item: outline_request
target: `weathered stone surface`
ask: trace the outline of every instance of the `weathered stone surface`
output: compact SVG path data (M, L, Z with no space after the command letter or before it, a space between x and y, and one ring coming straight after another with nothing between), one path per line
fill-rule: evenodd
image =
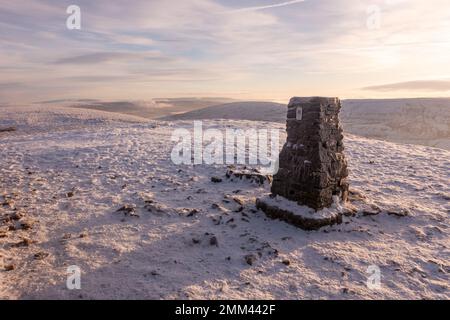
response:
M279 164L280 168L273 181L271 190L273 194L282 196L301 205L305 205L317 210L330 206L333 202L333 196L337 195L343 201L347 200L349 187L346 179L348 175L347 164L344 154L343 138L343 131L339 121L339 115L341 104L338 98L323 98L319 97L301 98L292 98L288 106L287 133L287 141L280 154Z

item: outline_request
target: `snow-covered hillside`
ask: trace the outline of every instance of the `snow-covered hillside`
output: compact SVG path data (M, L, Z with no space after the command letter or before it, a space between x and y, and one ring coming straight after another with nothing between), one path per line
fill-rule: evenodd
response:
M0 126L15 125L18 131L0 133L0 298L39 298L74 299L125 298L210 299L214 298L261 299L376 298L449 299L450 245L449 233L450 193L450 152L433 148L376 141L351 135L346 136L346 153L349 161L353 206L357 212L354 216L344 217L344 223L312 232L303 231L282 222L269 220L254 205L256 198L269 192L269 185L262 186L245 181L231 182L224 177L227 167L223 165L177 166L170 161L171 135L175 128L193 126L191 121L147 121L137 118L121 118L113 114L39 108L22 113L12 111L0 114ZM66 289L67 267L73 265L81 267L81 290ZM211 120L204 123L205 128L251 128L255 122ZM378 265L382 276L380 289L370 289L366 286L368 266ZM284 129L284 125L276 123L256 123L261 126ZM210 177L221 177L223 182L213 183Z
M353 134L387 141L417 144L437 147L450 150L450 99L391 99L387 100L344 100L341 118L346 131ZM237 102L206 108L164 118L168 120L209 119L223 119L265 121L284 123L286 118L286 109L285 105L275 103L255 102Z
M342 112L342 118L344 126L347 131L357 135L390 141L397 142L418 144L432 146L450 150L450 99L427 99L399 99L377 100L345 100Z
M68 131L66 130L88 127L92 127L110 122L148 122L148 120L140 117L96 110L81 109L65 107L35 106L16 106L0 107L0 128L11 127L15 128L17 133L21 134L26 133L46 132L50 131Z
M146 101L135 100L113 101L107 101L91 99L65 100L59 100L39 102L35 104L49 107L60 108L61 106L91 110L97 110L141 117L149 119L159 118L165 116L188 112L198 109L206 108L211 106L233 101L232 99L222 98L162 98L160 99L154 99Z

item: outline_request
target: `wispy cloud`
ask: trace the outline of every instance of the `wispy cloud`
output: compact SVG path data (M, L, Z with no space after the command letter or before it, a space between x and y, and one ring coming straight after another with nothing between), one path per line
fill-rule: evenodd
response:
M229 12L244 12L257 11L264 10L281 7L292 5L304 2L307 0L293 0L291 1L287 1L279 3L270 4L270 5L259 6L255 6L243 8L236 9Z
M139 60L145 60L149 61L149 60L166 62L171 60L167 57L162 56L155 52L150 51L148 52L98 52L67 57L52 62L52 64L61 65L84 65L97 64L107 62L127 61L129 62Z
M83 64L94 64L120 59L129 58L130 54L126 53L108 52L100 52L98 53L87 54L70 57L60 59L53 62L53 64L74 64L78 65Z

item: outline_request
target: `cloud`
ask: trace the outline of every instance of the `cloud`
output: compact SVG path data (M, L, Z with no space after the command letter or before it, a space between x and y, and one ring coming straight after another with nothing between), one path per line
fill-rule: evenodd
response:
M282 7L300 3L307 1L305 0L291 0L293 1L289 1L262 6L257 6L242 8L230 11L231 12L244 12L255 11L266 10L268 9Z
M117 61L122 60L130 62L133 60L149 60L166 62L171 60L167 57L161 56L158 52L150 51L145 52L100 52L78 55L64 58L56 60L51 64L60 65L85 65L96 64L113 61Z
M435 92L444 91L450 91L450 80L421 80L417 81L411 81L394 83L381 85L373 86L362 88L363 90L372 91L378 91L382 92L395 91L419 90L428 91L437 91Z
M396 1L374 0L187 0L148 1L144 0L113 1L107 0L77 0L82 16L82 29L75 31L66 30L66 6L72 4L72 0L16 0L0 2L0 69L3 81L11 84L1 94L9 99L55 99L67 97L114 98L138 97L142 99L166 95L207 93L223 95L229 92L245 92L246 96L236 98L286 99L293 94L356 96L366 95L383 96L400 89L384 88L360 90L356 88L378 83L399 83L405 79L447 79L450 72L449 53L450 44L444 36L450 33L450 13L448 0L434 0L433 5L421 0ZM381 29L371 30L367 28L367 6L378 4L381 10ZM435 88L446 85L433 83L425 86ZM417 83L412 85L411 94L419 87ZM96 83L94 91L89 83Z
M0 83L0 90L5 90L13 88L22 87L23 85L22 83L16 82L2 82L4 83Z
M53 64L94 64L120 59L128 58L133 55L127 53L107 52L100 52L98 53L86 54L60 59L53 62Z

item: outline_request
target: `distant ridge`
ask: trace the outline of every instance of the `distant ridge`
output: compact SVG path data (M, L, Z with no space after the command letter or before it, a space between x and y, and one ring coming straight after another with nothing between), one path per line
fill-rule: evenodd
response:
M246 102L239 102L227 103L208 107L184 113L163 117L159 119L164 120L188 120L211 119L245 120L258 121L279 122L284 120L286 116L286 105L272 102L244 101Z

